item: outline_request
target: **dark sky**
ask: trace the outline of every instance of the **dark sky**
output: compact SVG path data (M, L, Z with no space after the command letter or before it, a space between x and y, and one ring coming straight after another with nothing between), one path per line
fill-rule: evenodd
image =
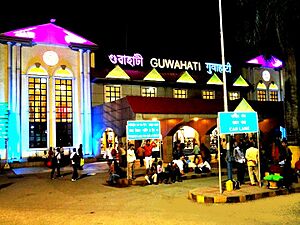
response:
M124 1L121 5L117 2L103 3L100 2L95 5L88 5L87 10L78 6L68 6L65 11L57 10L65 7L51 6L57 11L47 8L26 14L18 14L0 15L0 33L29 26L44 24L49 22L52 17L56 19L55 24L73 32L97 44L99 48L96 53L96 59L109 53L132 55L134 53L140 53L152 57L160 57L180 59L205 61L221 63L220 31L219 14L219 4L218 0L202 0L200 1L188 1L177 3L173 1L168 5L163 1L141 1L134 3L131 1ZM226 61L229 61L237 50L234 46L233 38L232 23L234 14L230 5L223 0L223 25L224 35L225 57ZM44 12L38 15L37 12Z

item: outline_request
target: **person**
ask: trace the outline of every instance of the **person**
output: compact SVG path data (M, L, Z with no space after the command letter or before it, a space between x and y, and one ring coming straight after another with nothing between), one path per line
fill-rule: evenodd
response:
M108 145L105 151L104 156L103 156L106 160L111 161L113 160L112 151L112 143L108 143Z
M241 183L239 184L244 184L245 168L246 170L245 166L246 160L244 154L241 149L237 141L234 141L234 143L233 148L234 146L233 152L233 156L235 160L236 164L237 172L237 180Z
M211 154L209 148L208 149L204 143L201 143L200 148L200 153L204 161L207 161L209 164L211 161Z
M199 155L198 158L198 162L195 168L195 173L207 173L211 171L211 166L208 161L204 161L201 155Z
M159 141L160 140L156 139L154 140L153 140L151 144L152 146L152 156L155 160L155 162L157 162L159 157L160 157L160 152Z
M143 146L145 151L144 153L145 157L145 159L146 169L151 167L152 163L152 151L153 145L150 144L150 140L148 140L150 139L146 140L146 144Z
M149 185L154 184L158 184L157 179L157 169L154 163L153 165L152 163L151 167L146 169L146 172L145 179Z
M72 172L72 176L71 181L76 181L79 177L78 170L77 170L79 166L80 161L80 157L76 150L76 148L73 148L73 150L70 156L71 163L73 171Z
M254 147L252 143L250 143L248 148L246 150L245 157L247 161L248 172L250 180L250 185L252 186L256 186L256 179L259 183L259 175L258 166L259 160L258 158L259 152L258 148Z
M109 172L109 176L107 182L108 184L113 185L117 184L117 181L121 178L127 177L126 176L126 172L122 170L122 169L119 164L117 160L112 160L114 161L107 161L109 167L108 174Z
M83 170L83 166L81 162L81 160L84 160L83 153L83 149L82 144L79 144L78 153L78 154L80 158L79 163L78 170Z
M279 157L279 163L282 168L283 183L283 187L284 185L288 190L291 186L293 181L293 171L291 167L292 155L292 153L289 147L288 146L286 138L281 141L281 145Z
M120 142L118 148L119 146L119 150L118 151L121 156L120 159L120 166L122 167L126 167L127 163L126 158L126 152L123 142Z
M43 154L42 158L44 162L44 164L47 168L47 163L49 158L47 150L44 150L44 154Z
M141 146L140 145L137 149L137 157L140 161L140 167L144 167L144 153L145 151L143 147Z
M193 163L196 163L196 158L197 160L199 153L200 155L200 148L197 142L195 142L194 147L192 153L193 155L194 153L194 158Z
M165 172L163 166L163 164L161 160L159 160L157 164L157 180L160 184L161 183L165 180L166 177Z
M51 179L55 179L57 177L61 177L60 170L61 156L60 149L58 146L55 151L53 157L51 159L52 164L51 167L52 171L51 169L51 176L50 174ZM55 176L55 172L56 170L56 174Z
M129 149L127 151L127 176L128 180L136 179L135 178L135 173L134 175L136 155L135 154L134 144L129 144Z

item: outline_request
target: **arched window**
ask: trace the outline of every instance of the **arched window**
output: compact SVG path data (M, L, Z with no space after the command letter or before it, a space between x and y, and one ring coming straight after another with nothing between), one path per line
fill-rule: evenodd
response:
M48 94L47 92L48 74L46 70L42 67L41 67L39 63L36 63L35 66L30 67L27 72L28 76L28 94L29 116L29 148L47 148L47 98Z
M55 96L56 130L56 146L64 147L69 146L73 146L73 81L73 76L72 71L65 67L66 66L61 66L61 68L57 69L54 73Z
M260 101L265 101L267 100L266 89L267 89L265 84L261 81L260 81L257 86L257 100Z
M269 86L269 100L272 101L278 101L278 94L279 90L277 85L273 82L271 82L271 84Z

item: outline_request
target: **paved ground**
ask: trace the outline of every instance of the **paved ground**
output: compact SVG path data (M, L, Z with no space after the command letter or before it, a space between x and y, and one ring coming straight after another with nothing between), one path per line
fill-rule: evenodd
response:
M71 167L63 168L64 177L54 180L49 179L50 170L43 168L22 168L15 169L11 176L0 175L0 224L6 225L25 224L35 225L58 224L68 225L87 224L91 225L102 224L114 225L133 224L141 225L156 224L188 225L201 224L221 225L244 224L248 225L279 224L298 224L300 217L300 193L278 196L271 198L265 198L255 201L250 201L246 203L228 204L198 204L188 198L188 191L218 186L218 177L214 176L197 179L190 179L168 185L167 184L144 186L131 186L123 188L110 187L106 185L106 163L85 164L84 174L96 174L92 176L85 175L82 179L71 183ZM270 222L271 215L273 220Z

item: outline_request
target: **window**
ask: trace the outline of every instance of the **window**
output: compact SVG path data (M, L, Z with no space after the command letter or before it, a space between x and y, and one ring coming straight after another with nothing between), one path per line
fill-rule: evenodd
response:
M153 87L143 87L141 91L142 93L140 94L144 97L156 97L157 95L157 89Z
M202 90L202 98L205 99L215 99L215 92L211 90Z
M118 99L120 99L121 95L121 86L117 85L109 85L105 86L105 102L110 102L114 101Z
M176 98L187 98L187 90L185 89L173 89L173 97Z
M260 101L266 101L266 90L257 90L257 100Z
M278 101L278 91L269 91L269 100L272 101Z
M43 148L47 147L47 79L39 77L29 77L28 83L29 103L29 148Z
M56 117L56 146L60 147L71 146L73 145L73 115L72 92L72 80L70 79L55 79L55 95Z
M232 91L234 92L229 92L229 100L233 100L240 99L240 92L236 91Z

